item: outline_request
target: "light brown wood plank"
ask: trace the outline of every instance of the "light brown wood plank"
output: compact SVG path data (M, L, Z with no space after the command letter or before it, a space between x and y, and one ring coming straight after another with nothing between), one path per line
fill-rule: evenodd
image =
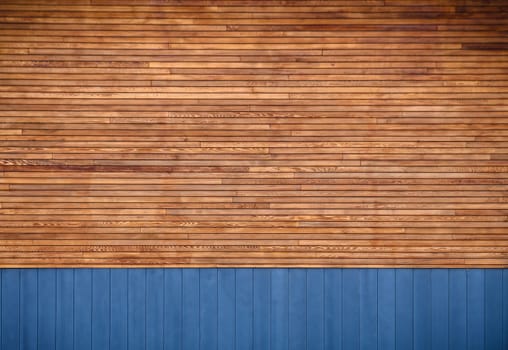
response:
M232 267L508 267L508 27L506 3L502 0L478 1L332 0L171 0L156 3L150 0L3 0L0 5L0 267Z

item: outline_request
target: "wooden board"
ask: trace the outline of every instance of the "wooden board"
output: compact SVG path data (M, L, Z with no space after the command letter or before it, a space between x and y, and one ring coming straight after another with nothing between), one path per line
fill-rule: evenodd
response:
M369 0L219 1L79 0L2 0L0 10L0 267L58 266L336 266L491 267L508 266L508 17L506 1L443 1Z

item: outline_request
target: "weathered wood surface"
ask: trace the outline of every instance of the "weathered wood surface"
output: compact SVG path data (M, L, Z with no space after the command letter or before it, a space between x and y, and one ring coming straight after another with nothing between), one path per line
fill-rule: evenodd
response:
M397 266L508 267L508 16L506 1L444 1L366 0L257 1L31 0L2 0L0 7L0 266Z

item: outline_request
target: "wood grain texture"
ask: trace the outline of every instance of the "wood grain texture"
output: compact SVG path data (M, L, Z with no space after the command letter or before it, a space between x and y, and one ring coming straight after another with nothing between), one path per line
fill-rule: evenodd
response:
M171 0L3 0L0 6L0 267L86 266L219 266L508 267L508 13L505 1L427 0L416 2L404 0L313 0L309 1Z

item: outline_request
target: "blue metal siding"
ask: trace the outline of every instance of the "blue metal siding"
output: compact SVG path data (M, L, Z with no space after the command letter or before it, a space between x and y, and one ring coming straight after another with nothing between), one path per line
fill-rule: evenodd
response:
M3 269L1 273L0 303L1 311L0 342L2 350L29 349L146 349L150 350L177 349L187 350L198 349L226 350L231 349L303 349L314 350L327 349L342 350L399 349L410 350L440 349L508 350L508 269L250 269Z

